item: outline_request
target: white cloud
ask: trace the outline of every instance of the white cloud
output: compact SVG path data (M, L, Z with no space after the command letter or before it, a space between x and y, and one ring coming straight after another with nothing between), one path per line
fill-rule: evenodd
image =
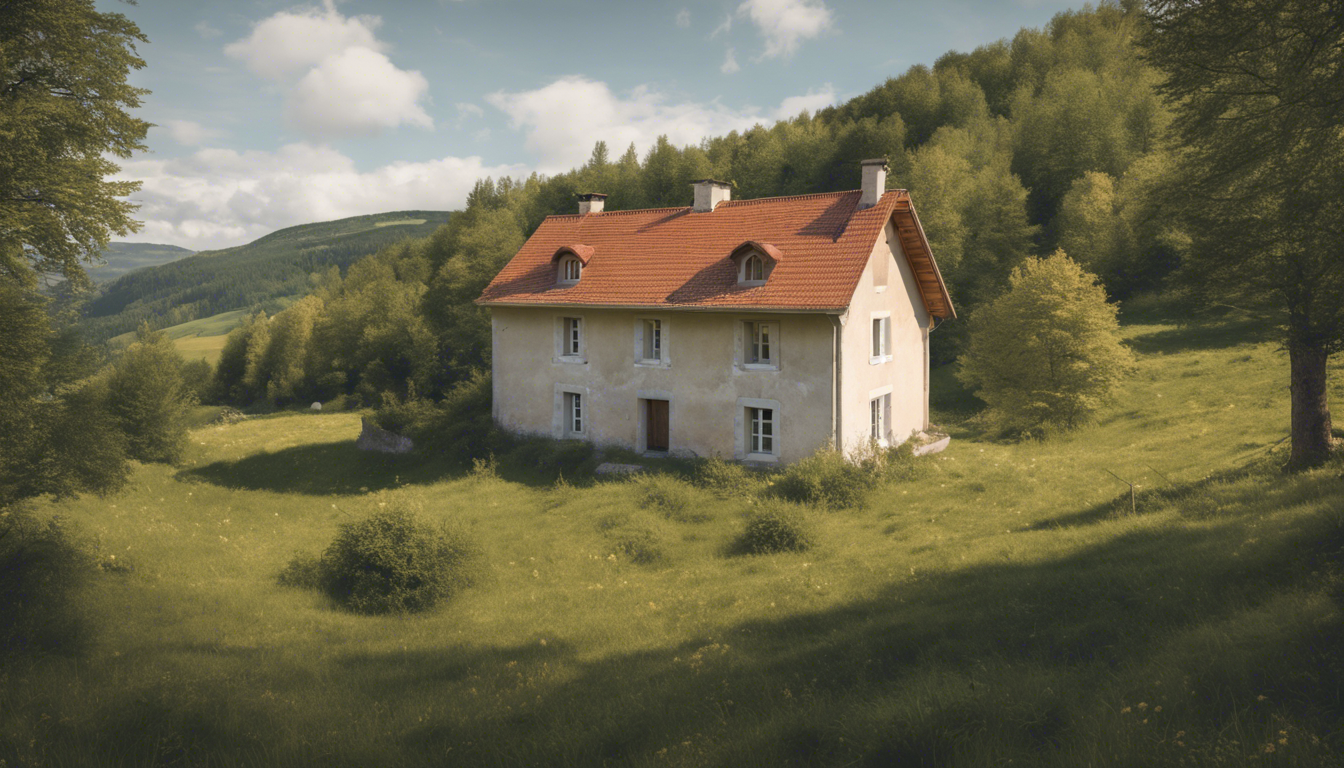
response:
M676 27L684 29L689 28L691 21L690 12L688 8L683 7L677 14L675 19Z
M375 16L345 17L335 10L332 0L326 0L324 7L278 13L256 24L248 37L225 46L225 54L242 62L253 74L289 85L285 113L290 122L310 136L372 135L403 124L432 129L433 121L420 105L428 90L428 83L420 72L398 69L385 54L389 47L374 35L382 20Z
M714 38L721 34L726 34L730 32L732 27L733 19L732 15L730 13L722 23L711 32L710 39Z
M336 12L329 3L324 9L312 8L294 12L280 12L256 24L248 37L228 45L224 49L227 55L241 61L255 74L273 80L286 80L320 63L325 59L355 46L381 52L386 47L375 38L374 31L381 23L380 17L366 16L347 18Z
M832 12L822 0L747 0L738 7L738 15L747 17L754 23L765 39L766 46L761 58L791 57L802 41L818 36L832 25Z
M306 74L294 87L286 107L287 118L311 135L370 135L404 124L430 129L434 122L418 103L428 90L428 81L417 71L404 71L397 68L381 53L363 47L353 47L328 57Z
M480 118L484 117L484 109L478 105L471 103L461 102L454 105L457 111L460 119L465 119L469 117Z
M814 113L823 108L835 104L837 99L835 91L831 84L827 83L820 91L809 91L806 95L788 97L783 100L775 115L780 119L786 119L796 116L805 110L810 113Z
M727 51L725 59L720 68L721 72L725 74L731 74L739 71L740 67L735 57L734 49L730 47Z
M142 159L125 160L119 178L142 180L143 188L131 198L143 204L136 215L146 224L135 240L175 244L198 250L240 245L283 227L373 213L407 209L448 210L460 208L476 180L487 176L526 176L532 170L521 166L485 166L479 157L448 157L422 162L399 162L364 172L357 170L352 159L327 146L295 143L273 152L202 149L189 156L172 160Z
M209 39L219 37L223 33L206 21L200 21L193 28L202 39Z
M174 142L184 146L197 146L204 143L208 140L225 135L223 131L212 128L208 128L195 121L183 120L165 120L160 127L164 128Z
M735 110L716 102L691 102L673 103L664 95L644 85L621 97L612 92L606 83L569 75L537 90L515 93L497 92L487 96L487 101L510 117L512 127L524 131L526 148L536 156L539 172L556 174L582 165L587 160L596 141L603 140L618 153L632 142L642 154L663 134L676 146L695 145L703 138L749 129L754 125L789 116L822 100L835 98L828 85L824 92L786 99L779 109L763 114L755 106Z

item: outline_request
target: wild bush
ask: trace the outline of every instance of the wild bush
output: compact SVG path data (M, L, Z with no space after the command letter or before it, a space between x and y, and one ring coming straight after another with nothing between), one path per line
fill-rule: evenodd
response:
M869 493L874 490L883 478L879 461L852 461L834 447L824 447L811 455L788 466L774 481L773 490L775 495L792 502L808 504L830 509L863 507Z
M413 612L426 610L472 583L477 552L469 536L461 529L444 524L436 525L426 521L412 509L404 506L388 506L361 520L342 525L335 539L322 556L320 564L320 584L331 597L346 608L359 613ZM297 579L305 578L307 566L300 558L285 570Z
M721 496L729 497L751 495L761 482L760 478L739 463L725 460L717 456L698 461L696 467L696 478L699 485Z
M648 564L664 559L665 553L662 533L656 526L637 521L630 521L609 529L605 534L613 544L617 555L637 564Z
M73 605L74 595L81 583L94 570L95 560L88 548L77 542L61 519L40 520L26 506L16 505L0 510L0 617L0 658L54 651L71 651L80 638L83 624L80 611Z
M754 508L749 514L743 531L734 543L732 550L739 554L763 554L792 551L805 551L815 543L813 533L802 509L786 502L770 501Z
M442 457L464 467L470 467L474 459L481 459L493 454L504 458L516 442L513 437L499 428L492 418L492 387L490 374L478 371L467 379L456 384L437 402L422 398L388 399L376 415L379 427L410 437L422 452Z
M710 519L698 502L697 493L693 486L674 476L663 474L652 474L638 480L638 494L640 506L646 509L654 510L669 519L681 522L702 522Z
M282 586L313 589L321 588L324 582L323 562L322 558L309 552L297 552L281 572L277 580Z

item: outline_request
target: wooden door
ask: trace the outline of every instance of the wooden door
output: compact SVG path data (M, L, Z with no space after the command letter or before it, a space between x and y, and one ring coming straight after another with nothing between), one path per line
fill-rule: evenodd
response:
M667 451L669 447L669 402L664 400L646 400L646 449L652 451Z

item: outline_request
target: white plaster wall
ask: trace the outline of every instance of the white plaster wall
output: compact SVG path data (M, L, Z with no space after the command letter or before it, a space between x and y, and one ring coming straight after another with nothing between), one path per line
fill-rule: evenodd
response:
M783 315L692 312L641 313L625 310L494 307L492 311L494 411L496 419L507 429L562 437L557 412L565 391L586 391L587 424L583 439L641 450L644 446L641 395L669 400L670 453L685 455L739 457L744 427L741 400L779 402L778 426L779 462L790 462L808 455L831 437L833 325L825 315ZM749 319L778 322L778 370L745 370L741 365L740 323ZM647 317L662 319L665 365L645 365L636 363L637 320ZM583 317L586 342L579 358L570 363L558 357L558 317Z
M895 443L904 440L912 431L926 429L928 422L928 399L926 385L928 315L893 226L888 222L883 237L879 238L854 294L842 333L842 442L847 450L867 442L870 435L870 395L890 387L892 397L890 432ZM871 360L871 320L874 313L889 313L891 326L891 360L875 364ZM881 290L875 285L874 275L877 261L887 259L887 286Z

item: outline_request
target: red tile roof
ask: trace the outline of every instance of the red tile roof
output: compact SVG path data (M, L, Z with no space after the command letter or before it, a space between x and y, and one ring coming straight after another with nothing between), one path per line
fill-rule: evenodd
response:
M955 315L906 191L887 191L874 207L856 211L861 192L857 191L722 202L712 212L694 213L689 207L549 216L476 300L483 305L590 306L707 309L744 308L813 311L840 311L847 307L868 259L887 222L893 218L928 310L940 318ZM731 254L746 241L771 244L781 255L764 286L739 287ZM560 250L579 251L578 243L592 249L578 284L559 285L553 259Z

